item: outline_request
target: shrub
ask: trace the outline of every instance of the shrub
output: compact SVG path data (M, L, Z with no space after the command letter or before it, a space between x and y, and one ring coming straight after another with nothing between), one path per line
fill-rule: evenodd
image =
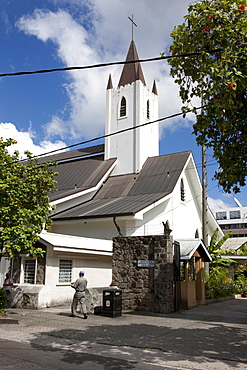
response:
M236 288L239 294L240 293L247 292L247 279L245 277L241 276L237 278L235 282Z
M205 293L206 299L225 297L238 293L238 287L231 277L228 276L228 273L226 269L222 267L214 267L210 272L210 274L206 277L205 284Z

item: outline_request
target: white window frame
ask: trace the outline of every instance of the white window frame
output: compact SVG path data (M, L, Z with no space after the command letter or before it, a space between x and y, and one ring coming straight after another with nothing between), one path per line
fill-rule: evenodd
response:
M20 279L21 284L27 284L34 285L36 284L37 268L37 259L32 259L25 255L26 256L22 256L21 266L21 270ZM33 261L35 262L34 271L34 283L29 283L25 282L25 269L26 261Z
M73 278L73 274L74 262L73 258L59 257L58 270L58 285L70 285L71 282ZM71 262L70 269L70 277L69 281L60 281L60 267L61 269L60 265L61 261L69 261Z

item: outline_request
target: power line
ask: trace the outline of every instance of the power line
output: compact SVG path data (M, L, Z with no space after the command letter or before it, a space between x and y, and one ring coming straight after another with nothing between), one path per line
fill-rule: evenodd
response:
M123 61L103 63L95 64L84 66L77 66L57 68L50 69L46 69L30 71L11 72L5 73L1 73L0 76L1 77L19 76L24 75L41 74L55 72L63 71L82 70L98 68L115 65L120 65L133 63L137 63L137 62L141 63L155 61L159 61L168 59L173 58L181 58L195 56L200 55L203 53L201 52L192 52L194 53L174 54L176 55L163 56L151 58L134 60L130 61ZM209 52L207 53L212 54L223 51L223 49L216 49Z
M119 131L108 134L107 134L100 136L81 142L69 145L69 146L64 147L57 149L41 154L34 156L30 157L33 158L37 158L49 155L55 153L59 151L63 151L67 149L81 145L88 144L88 143L103 139L109 137L126 132L132 130L134 130L147 125L160 122L169 119L180 116L184 114L183 112L178 112L180 113L176 113L169 116L163 117L153 121L147 122L143 124L134 127L130 127L126 129L123 129ZM196 107L192 109L187 111L186 113L189 113L195 110L199 110L200 109L205 108L205 106L199 106L201 107ZM26 161L26 159L24 159L20 161Z

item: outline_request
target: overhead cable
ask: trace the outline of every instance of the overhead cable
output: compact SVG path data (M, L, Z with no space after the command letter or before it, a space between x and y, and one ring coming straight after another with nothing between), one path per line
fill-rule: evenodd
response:
M5 73L1 73L0 76L1 77L19 76L24 75L41 74L55 72L63 71L82 70L89 69L98 68L115 65L119 65L135 63L141 63L155 61L159 61L168 59L173 58L181 58L200 55L203 53L201 52L194 52L192 53L187 53L171 55L167 56L163 56L151 58L134 60L130 61L123 61L115 62L103 63L95 64L84 66L75 66L58 68L29 71L11 72ZM210 50L209 54L213 54L217 52L222 52L223 49L216 49L211 51Z
M184 115L184 112L179 112L156 120L148 122L145 123L137 126L131 127L114 132L113 133L107 134L100 136L81 142L69 145L69 146L64 147L57 149L41 154L34 156L30 157L33 158L37 158L51 154L55 153L59 151L63 151L77 146L86 144L109 137L126 132L132 130L134 130L147 125L159 122L176 117L183 115ZM189 113L195 110L197 110L205 108L207 106L199 106L201 107L196 107L192 110L188 109L186 113ZM27 159L23 159L24 162Z

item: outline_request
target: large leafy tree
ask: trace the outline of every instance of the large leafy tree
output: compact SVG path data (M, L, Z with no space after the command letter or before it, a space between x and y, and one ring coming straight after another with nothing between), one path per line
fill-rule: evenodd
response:
M218 162L220 170L214 176L226 192L240 192L240 187L246 185L247 163L247 106L246 102L247 90L247 25L246 0L202 0L188 6L188 13L184 18L184 23L176 27L171 34L173 41L171 48L174 57L168 60L171 66L171 73L180 87L180 95L184 105L183 110L185 114L190 109L194 110L196 117L196 122L194 126L194 133L197 137L198 144L213 148L214 156ZM192 104L194 96L202 99L204 109L197 112ZM176 57L177 54L196 53L185 57Z
M25 152L27 159L25 162L20 161L19 154L16 150L12 156L9 153L7 148L17 142L11 139L4 140L0 137L0 251L6 256L13 257L20 253L29 254L32 258L43 254L42 248L36 248L35 243L38 239L40 233L44 227L50 228L51 219L49 218L50 210L48 193L54 191L56 182L55 177L56 173L52 170L51 163L40 164L37 159L33 159L30 152Z

